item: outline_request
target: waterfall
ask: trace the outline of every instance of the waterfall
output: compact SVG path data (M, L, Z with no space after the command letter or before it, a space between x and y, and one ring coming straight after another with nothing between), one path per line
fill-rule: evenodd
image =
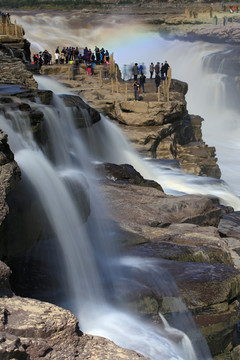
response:
M117 239L117 233L107 220L107 212L97 184L93 166L96 155L90 153L74 126L71 110L67 109L58 97L54 95L54 100L51 106L30 103L32 107L39 107L44 114L44 118L48 129L48 143L51 149L52 156L48 158L49 146L40 149L32 137L28 119L22 116L20 112L6 110L6 116L0 115L0 127L8 133L10 146L21 169L23 181L27 181L34 195L38 199L51 227L51 233L55 240L55 247L59 246L65 277L62 283L65 293L65 298L62 304L69 308L78 316L81 328L84 332L104 336L114 341L121 346L136 350L154 360L189 360L200 359L205 360L211 358L206 344L193 322L191 315L184 308L179 320L180 324L185 324L194 343L192 344L189 338L183 331L170 327L164 318L160 315L162 325L154 326L129 313L123 303L119 303L117 282L122 279L127 280L126 286L135 281L133 274L138 271L157 275L152 278L154 282L159 283L156 287L164 287L158 280L160 271L166 272L159 261L146 260L135 258L130 259L120 256L114 243ZM84 221L84 204L76 205L75 197L69 186L69 181L82 188L84 194L88 194L91 212L86 224ZM175 294L177 290L173 279L169 279L165 289L170 295ZM109 135L115 137L119 130L114 128ZM97 145L104 148L99 153L105 154L105 148L101 143ZM102 117L103 126L108 127ZM174 286L170 292L170 282ZM95 141L89 146L94 148ZM119 304L115 305L114 296ZM108 137L105 142L111 143ZM133 157L137 155L132 151ZM86 201L84 195L82 201Z
M114 244L118 234L108 223L103 200L99 194L93 167L94 161L111 161L117 163L131 163L146 178L154 179L161 184L166 192L172 194L192 193L213 194L221 199L222 203L232 205L236 210L240 209L238 196L239 192L238 178L239 170L238 149L238 137L239 127L235 108L229 108L229 95L226 90L227 74L222 73L223 63L215 72L209 69L210 56L224 50L225 46L201 43L191 43L179 41L167 41L158 34L147 31L143 27L132 24L122 31L125 25L109 15L105 24L110 25L115 34L103 25L95 24L89 19L92 28L80 26L76 14L63 19L66 14L51 17L45 13L37 17L18 13L17 22L23 24L28 38L37 51L47 49L53 53L57 45L76 46L81 38L81 46L89 46L102 45L114 53L116 62L122 67L124 63L144 62L146 66L151 62L168 60L173 70L173 77L189 83L187 98L189 112L202 116L205 120L203 124L203 138L209 146L216 146L219 163L225 182L217 182L213 179L192 176L163 165L156 165L139 157L133 150L118 128L104 118L91 129L87 129L90 147L84 141L84 136L79 135L71 123L71 114L56 97L54 107L41 107L48 125L51 142L51 160L47 156L49 149L40 149L33 140L27 122L22 129L17 118L13 130L9 125L9 121L1 115L0 126L8 133L11 147L23 173L23 181L28 179L51 224L56 242L60 246L67 278L67 282L63 284L67 295L64 304L77 314L83 331L108 337L120 345L139 351L154 360L182 359L186 360L199 359L206 360L211 358L206 345L192 323L191 317L183 318L180 322L186 321L189 331L195 334L197 340L191 337L193 345L184 333L169 326L162 317L162 326L153 326L144 322L124 309L124 305L117 307L110 300L113 293L117 292L117 279L125 276L128 280L127 286L136 280L129 276L139 271L149 274L151 281L156 282L162 264L148 259L129 258L119 256ZM83 193L90 198L91 214L86 224L81 217L81 204L76 204L69 182L75 186L83 188ZM45 78L46 89L53 89L58 93L68 93L65 88ZM49 24L51 24L51 39L45 35L49 32ZM66 22L68 26L63 30Z

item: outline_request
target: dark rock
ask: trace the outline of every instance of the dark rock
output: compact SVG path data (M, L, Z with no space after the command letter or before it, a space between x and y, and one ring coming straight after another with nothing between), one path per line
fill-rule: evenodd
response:
M40 99L42 104L46 105L50 105L52 101L53 95L52 91L48 90L38 90L37 93L37 95Z
M66 106L72 107L77 109L79 111L75 112L77 111L74 112L75 118L75 124L77 128L81 128L90 126L101 120L101 117L98 111L91 107L82 100L79 96L71 95L65 95L60 95L63 99ZM86 117L86 113L89 117L90 123Z
M110 180L124 182L141 186L152 187L157 189L161 191L163 191L162 187L156 182L152 180L148 180L144 179L140 173L135 170L133 166L128 164L124 164L118 165L110 163L105 163L102 165L98 165L98 170L103 174Z
M218 226L218 229L221 234L225 236L232 237L233 237L240 240L240 212L238 211L228 214L224 215L221 219Z

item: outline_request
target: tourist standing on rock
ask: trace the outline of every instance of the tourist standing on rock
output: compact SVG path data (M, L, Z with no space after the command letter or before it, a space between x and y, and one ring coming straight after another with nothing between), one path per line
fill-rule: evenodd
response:
M128 73L128 68L126 64L124 64L123 69L123 80L125 81L128 79L128 75L127 77Z
M164 74L166 78L168 74L168 70L170 66L169 65L167 62L167 60L165 60L165 62L163 66L164 68Z
M161 80L165 80L165 68L163 63L161 63L161 67L160 72Z
M145 66L143 62L141 65L140 63L139 69L139 73L142 74L143 73L144 75L146 71L145 70Z
M135 80L133 85L134 87L134 94L135 100L139 100L139 82L138 84L137 80Z
M38 65L39 71L40 71L43 64L43 61L42 52L39 52L39 56Z
M91 75L92 65L90 61L88 60L86 64L86 69L89 76Z
M95 75L95 72L94 72L96 65L95 61L91 61L91 75Z
M160 64L158 61L157 64L155 66L155 75L158 75L160 70Z
M149 67L150 75L150 79L154 78L153 77L154 67L154 65L152 61Z
M146 77L142 72L139 79L139 92L140 92L141 87L144 94L145 90L144 92L144 86L146 78Z
M158 88L160 85L160 78L159 74L156 74L155 77L156 91L157 92L158 92Z
M138 63L135 63L135 64L132 69L132 73L134 78L134 81L137 81L138 75L139 74Z

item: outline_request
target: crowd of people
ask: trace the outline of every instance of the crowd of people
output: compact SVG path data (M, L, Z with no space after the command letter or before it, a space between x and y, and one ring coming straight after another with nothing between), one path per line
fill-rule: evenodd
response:
M146 72L146 68L143 62L139 66L137 62L131 67L131 71L127 70L127 65L124 65L123 72L123 78L125 81L127 77L134 80L133 86L134 88L134 94L135 100L139 100L140 91L142 91L142 93L145 93ZM154 78L157 93L161 82L162 81L166 79L168 75L168 74L169 65L166 59L165 62L160 64L160 62L158 62L154 65L152 61L149 67L150 79L151 80Z
M48 50L41 51L38 53L33 53L33 63L37 65L40 69L42 65L62 64L60 65L67 64L71 64L76 63L74 64L87 63L87 69L91 68L90 74L94 74L94 69L95 65L109 63L110 56L108 51L103 48L100 49L96 46L94 51L87 47L83 48L77 47L67 47L63 46L61 49L58 45L55 51L54 58L53 60L52 55Z

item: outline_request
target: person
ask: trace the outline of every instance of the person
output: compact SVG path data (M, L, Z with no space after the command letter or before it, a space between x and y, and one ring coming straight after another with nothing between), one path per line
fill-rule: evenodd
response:
M156 92L158 92L158 88L160 84L160 78L159 74L156 74L155 79L156 88Z
M217 25L218 23L218 19L217 15L214 16L215 20L215 24Z
M94 68L95 70L96 65L95 61L91 61L91 75L95 75Z
M224 15L223 20L223 26L227 25L226 24L226 17Z
M155 66L155 74L158 75L160 70L160 64L158 61L157 64Z
M152 61L149 67L150 75L150 79L154 78L153 77L154 67L154 65Z
M164 74L167 78L168 72L168 70L170 66L169 65L167 62L167 60L165 60L165 62L163 66L164 68Z
M128 71L127 66L128 65L124 64L123 71L123 79L124 81L127 80L127 75Z
M144 89L145 79L146 81L146 77L142 72L139 79L139 93L141 88L142 88L143 93L145 93Z
M104 79L107 79L109 76L109 67L110 63L109 62L105 62L103 66L104 66L104 70L103 75L104 73Z
M135 100L139 100L139 84L137 80L135 80L133 85L134 87L134 94Z
M161 67L160 72L161 76L161 80L165 80L165 68L163 63L161 63Z
M145 66L143 62L141 65L140 63L139 69L139 73L142 74L143 73L144 75L145 71Z
M110 51L106 50L105 55L106 58L106 62L109 62L110 57L109 52Z
M89 76L91 75L92 65L90 61L88 60L86 64L86 69Z
M134 67L133 65L132 72L134 77L134 81L136 81L139 73L138 64L139 63L135 63Z
M39 71L41 71L41 68L43 64L43 61L42 52L39 52L39 56L38 65Z

